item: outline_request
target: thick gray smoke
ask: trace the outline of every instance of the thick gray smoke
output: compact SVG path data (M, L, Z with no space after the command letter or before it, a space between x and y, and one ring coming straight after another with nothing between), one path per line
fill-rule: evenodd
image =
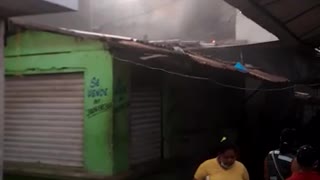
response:
M210 41L214 39L217 40L230 40L234 39L235 33L235 28L236 10L227 4L222 0L80 0L80 12L66 13L54 15L46 15L27 17L26 20L58 26L94 31L105 33L128 36L139 38L149 37L147 39L173 39L196 40Z

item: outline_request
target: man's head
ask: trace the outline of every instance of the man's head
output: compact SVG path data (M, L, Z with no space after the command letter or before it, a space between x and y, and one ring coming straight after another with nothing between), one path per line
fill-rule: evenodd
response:
M305 169L313 169L317 162L316 151L312 146L308 145L304 145L298 149L297 156L297 162L300 167L300 168Z
M237 156L237 152L238 150L235 144L234 144L228 140L225 140L221 142L218 154L218 160L222 168L227 169L229 169L235 163Z
M280 149L281 153L285 154L288 153L294 153L295 146L297 141L297 133L295 129L289 128L285 128L287 129L282 130L280 137Z

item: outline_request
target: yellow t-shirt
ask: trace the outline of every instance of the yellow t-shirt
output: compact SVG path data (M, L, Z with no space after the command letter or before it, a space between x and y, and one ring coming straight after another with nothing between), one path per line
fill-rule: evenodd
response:
M204 180L207 176L211 180L249 180L249 176L247 170L243 164L237 161L234 164L230 169L223 169L219 164L217 158L209 160L208 160L204 162L204 163L200 165L195 174L194 178L198 180Z

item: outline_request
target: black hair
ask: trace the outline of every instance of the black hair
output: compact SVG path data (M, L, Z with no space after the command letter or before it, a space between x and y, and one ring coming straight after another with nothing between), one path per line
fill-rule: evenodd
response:
M297 133L295 129L291 128L286 128L281 132L280 139L280 150L281 154L291 154L289 153L295 154L295 147L297 140Z
M222 154L229 150L234 150L237 154L238 152L238 146L237 148L236 144L231 141L227 139L225 139L221 141L219 145L218 152L218 154Z
M313 168L315 165L317 161L316 152L315 148L309 145L305 145L301 147L300 147L297 152L297 161L299 165L303 168Z

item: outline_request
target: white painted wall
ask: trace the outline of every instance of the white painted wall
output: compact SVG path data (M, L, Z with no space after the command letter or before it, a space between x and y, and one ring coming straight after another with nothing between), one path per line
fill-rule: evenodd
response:
M244 40L251 44L252 43L260 43L265 42L276 41L279 39L278 38L260 26L250 19L245 16L239 11L238 12L236 18L236 40Z
M79 10L79 0L43 0L54 4L55 4L66 7L73 10Z

